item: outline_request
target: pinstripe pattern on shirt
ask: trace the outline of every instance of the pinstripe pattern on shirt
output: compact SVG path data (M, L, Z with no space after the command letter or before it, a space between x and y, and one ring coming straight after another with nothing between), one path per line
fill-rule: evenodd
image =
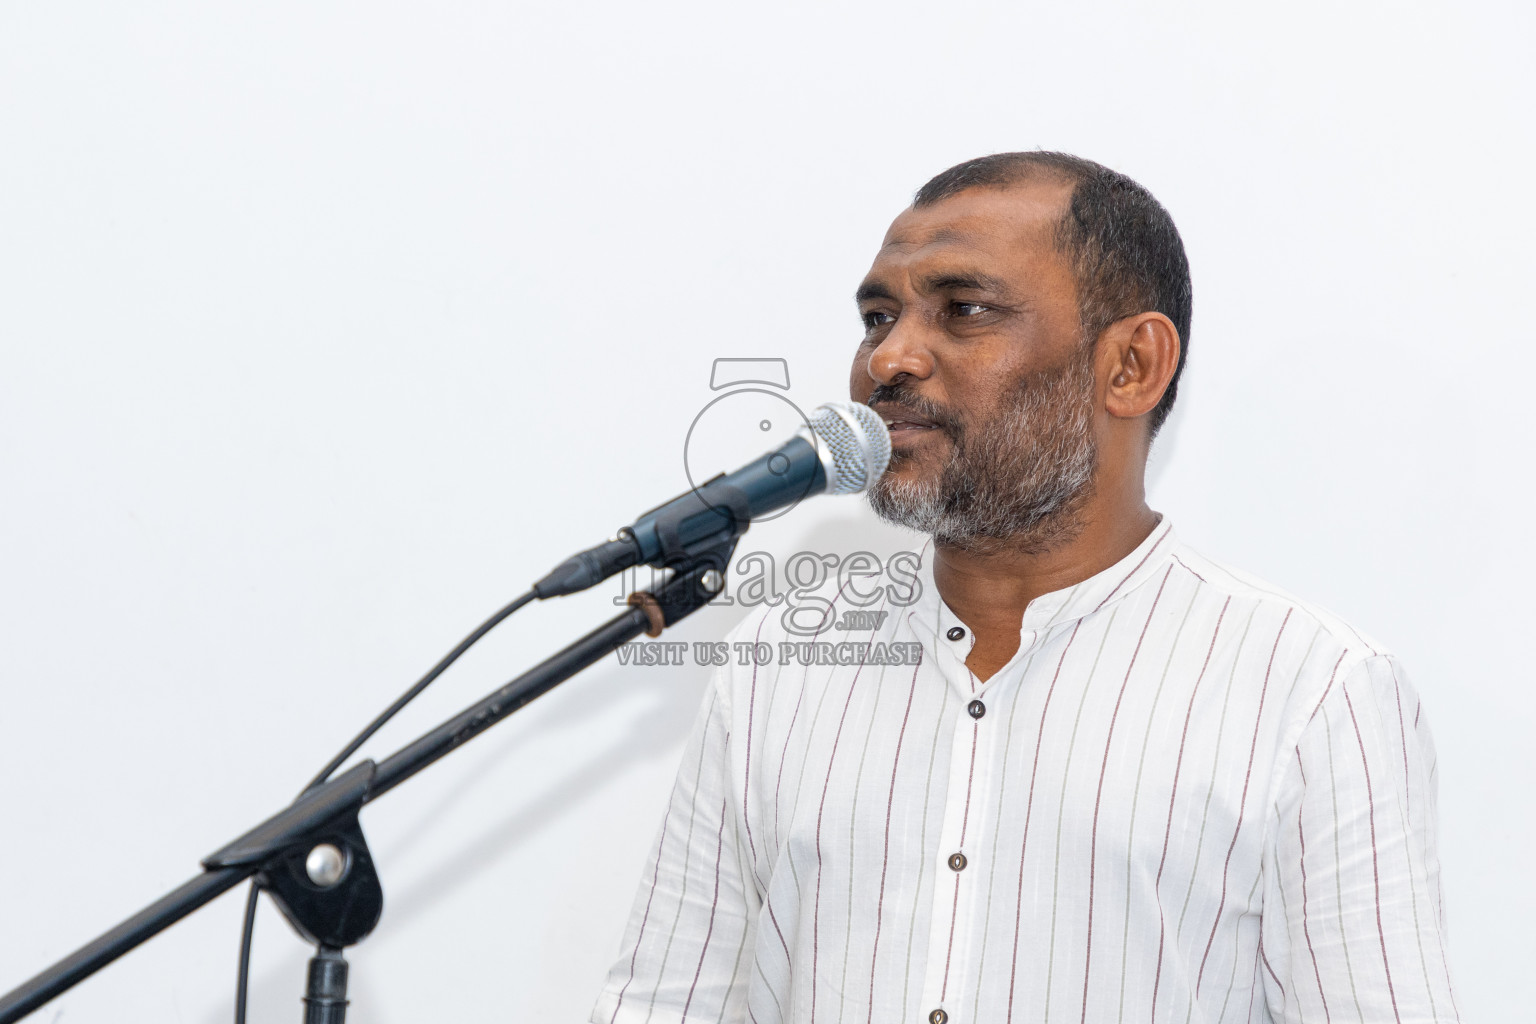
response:
M1038 598L1025 613L1018 656L983 683L964 667L970 643L947 639L957 621L926 576L917 603L893 611L867 639L922 644L919 666L731 666L717 674L691 740L623 945L592 1019L598 1022L919 1022L941 1008L951 1023L1455 1021L1446 961L1434 831L1434 750L1417 700L1395 658L1328 614L1190 551L1164 522L1122 562L1074 587ZM789 637L771 607L751 615L735 635L777 645ZM982 718L965 713L971 700L985 704Z

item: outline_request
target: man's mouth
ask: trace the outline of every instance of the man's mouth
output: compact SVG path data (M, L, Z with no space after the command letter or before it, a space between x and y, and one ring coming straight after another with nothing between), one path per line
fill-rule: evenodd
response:
M880 415L891 434L906 433L939 429L939 425L935 421L909 410L888 406L875 406L876 410Z

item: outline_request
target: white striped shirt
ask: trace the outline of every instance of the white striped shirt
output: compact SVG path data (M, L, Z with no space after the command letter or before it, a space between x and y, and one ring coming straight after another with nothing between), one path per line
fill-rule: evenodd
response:
M1076 586L1035 599L1025 612L1017 656L984 683L965 667L971 634L941 600L926 567L917 601L891 611L870 639L922 645L919 665L733 665L718 672L700 712L616 962L591 1018L598 1024L698 1021L975 1024L1125 1022L1432 1022L1457 1020L1446 963L1435 829L1435 755L1418 700L1394 657L1327 613L1203 558L1178 542L1165 520L1128 558ZM781 607L749 615L733 638L773 644L807 639L784 632Z

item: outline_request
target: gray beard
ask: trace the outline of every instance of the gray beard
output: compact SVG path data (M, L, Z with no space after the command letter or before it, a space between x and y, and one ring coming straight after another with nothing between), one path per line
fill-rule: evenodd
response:
M1017 383L1012 403L991 424L966 426L951 413L942 425L953 441L952 455L940 475L921 480L894 480L888 473L868 492L872 510L887 521L932 535L937 543L977 550L1006 548L1031 553L1045 551L1069 540L1081 530L1080 512L1090 495L1098 458L1092 428L1095 387L1091 345L1064 366L1027 375Z

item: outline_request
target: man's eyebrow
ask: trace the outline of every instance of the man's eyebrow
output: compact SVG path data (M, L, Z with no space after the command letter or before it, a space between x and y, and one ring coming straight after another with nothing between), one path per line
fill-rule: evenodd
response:
M963 270L938 271L918 279L918 286L924 292L967 290L987 292L1005 297L1010 291L1005 281L1000 278L979 271ZM861 304L869 300L880 299L896 302L896 297L888 286L877 280L866 280L856 289L855 302Z
M1002 295L1008 293L1009 289L1002 279L976 271L943 271L921 278L918 283L923 291L928 292L963 290L984 291Z
M895 301L895 297L891 290L880 282L866 279L857 289L854 297L856 303L860 304L873 299L883 299L889 301Z

